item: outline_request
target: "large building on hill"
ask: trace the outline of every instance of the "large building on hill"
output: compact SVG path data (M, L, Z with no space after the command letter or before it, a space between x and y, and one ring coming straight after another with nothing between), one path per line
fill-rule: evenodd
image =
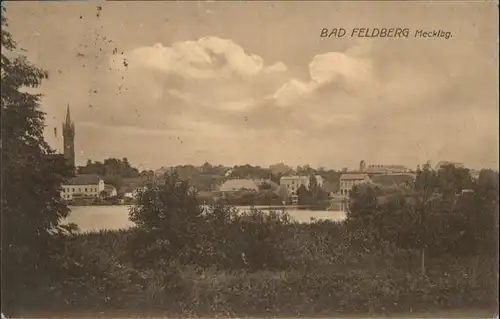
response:
M440 170L442 167L447 166L453 166L457 168L463 168L465 167L464 164L458 162L442 161L436 165L435 171L436 170Z
M406 173L410 172L410 169L402 165L369 165L364 171L364 173L373 174L391 174Z
M371 177L372 183L379 186L388 187L404 187L413 185L416 176L413 174L384 174L380 175L375 175Z
M70 112L69 104L68 103L65 122L62 124L63 140L63 152L64 156L67 160L70 165L75 168L76 167L75 158L75 128L74 124L71 119Z

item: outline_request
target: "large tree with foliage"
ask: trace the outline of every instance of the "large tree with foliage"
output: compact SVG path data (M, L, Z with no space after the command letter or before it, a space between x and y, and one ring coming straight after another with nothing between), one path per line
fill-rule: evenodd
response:
M328 194L326 193L322 187L318 182L316 175L312 174L311 173L309 180L309 191L311 195L311 198L313 202L312 204L316 204L320 203L328 198Z
M302 185L299 186L296 192L297 197L298 201L298 204L301 205L305 206L306 205L310 205L311 201L311 194L308 188L302 184Z
M22 299L23 291L36 289L38 285L42 285L50 268L54 250L54 234L66 230L59 223L70 213L60 196L60 186L64 179L70 176L71 170L62 156L54 152L43 138L44 114L40 109L41 95L27 92L26 88L37 88L48 76L47 72L30 64L26 57L18 55L16 44L6 29L8 25L5 16L5 9L2 5L1 29L1 149L2 171L1 205L2 275L2 305L4 309L16 307L15 301Z
M99 161L93 162L90 160L88 160L85 166L78 167L79 172L83 174L95 174L108 177L120 177L124 178L139 177L140 175L139 170L131 166L127 158L120 159L114 158L109 158L100 163Z
M469 256L484 257L493 257L496 253L498 234L498 173L490 171L482 171L477 181L472 181L468 170L451 166L442 167L439 171L433 171L429 165L424 165L422 169L418 169L413 187L394 190L375 188L371 186L355 187L352 192L347 224L354 235L371 247L381 247L381 243L389 243L410 253L419 251L421 271L426 272L426 258L447 255L457 257Z
M130 210L130 220L136 224L136 235L130 247L130 251L135 261L139 261L143 266L166 262L179 261L183 263L192 262L191 258L199 248L200 241L199 234L199 228L202 223L202 217L203 209L197 204L196 191L189 185L188 181L182 179L173 171L172 173L165 173L165 182L161 185L150 185L145 189L139 192L137 196L137 203Z

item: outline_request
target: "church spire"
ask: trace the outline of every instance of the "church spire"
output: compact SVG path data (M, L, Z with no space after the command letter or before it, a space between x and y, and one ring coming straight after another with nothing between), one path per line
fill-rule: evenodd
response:
M66 121L62 124L63 133L63 151L64 155L68 161L71 166L75 167L75 129L74 124L71 120L69 103L67 106Z
M71 125L70 109L69 104L68 102L67 107L66 120L65 124L69 126Z

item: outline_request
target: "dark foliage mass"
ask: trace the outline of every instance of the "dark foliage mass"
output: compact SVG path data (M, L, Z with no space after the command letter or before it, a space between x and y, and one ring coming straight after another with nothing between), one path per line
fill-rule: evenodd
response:
M54 153L42 138L44 115L39 109L40 96L27 93L21 88L38 86L47 74L33 66L24 58L15 56L15 44L5 29L7 24L2 11L1 101L2 141L2 187L1 201L2 217L2 312L15 316L27 313L83 311L98 312L120 310L151 313L166 312L173 317L200 315L243 316L315 316L353 313L382 314L474 308L486 309L491 316L496 312L498 297L497 247L498 243L498 172L483 170L476 180L466 170L447 165L436 172L427 166L417 172L415 183L404 187L380 188L367 186L353 188L347 219L342 222L315 221L309 224L298 224L283 212L263 212L256 209L241 213L231 206L230 198L218 201L207 207L199 205L195 187L178 171L166 174L161 184L151 184L139 194L138 201L130 209L130 219L136 224L131 230L94 233L79 233L59 223L70 213L58 194L61 182L72 174L61 156ZM299 190L300 201L320 201L326 199L311 177L311 188ZM136 175L125 159L105 164L115 168L118 175ZM245 177L252 167L234 167L237 176ZM221 168L205 164L202 173L208 175ZM274 167L281 175L291 170L283 165ZM300 168L301 174L315 175L308 166ZM89 163L86 168L101 169L97 163Z
M1 55L1 142L2 186L1 190L2 290L2 304L12 302L18 298L21 288L41 284L50 277L51 272L40 271L53 267L53 258L58 248L55 238L69 229L58 224L69 212L59 195L59 189L63 180L71 175L71 170L62 156L55 153L43 139L44 115L39 109L40 95L28 93L23 89L38 87L43 79L47 78L48 73L31 65L24 56L15 56L16 44L6 30L7 23L2 6Z

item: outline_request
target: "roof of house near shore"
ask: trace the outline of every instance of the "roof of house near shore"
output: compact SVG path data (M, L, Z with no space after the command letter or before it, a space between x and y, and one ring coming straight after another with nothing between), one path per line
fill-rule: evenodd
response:
M257 190L259 189L258 184L256 181L249 179L231 179L223 183L220 187L220 191L226 192L229 191L250 190Z
M346 174L342 174L340 178L342 180L363 180L369 178L368 174L359 173L355 174L357 173L348 174L350 173Z
M308 180L310 179L310 175L294 175L292 176L283 176L279 179L282 180L294 180L301 179ZM314 175L317 180L321 180L324 178L320 175Z
M94 185L99 184L100 180L102 180L98 175L94 174L78 174L78 175L74 177L67 180L64 184L65 185Z
M131 193L132 193L136 192L140 190L144 190L145 187L143 186L122 186L120 190L120 194Z
M267 184L270 186L271 190L276 190L278 189L280 185L271 180L267 179L268 180L262 180L260 183L260 185Z
M414 181L415 177L414 175L410 174L388 174L384 175L377 175L372 177L372 181L377 184L384 186L394 186L405 185Z
M113 185L109 184L105 184L105 186L104 190L107 191L116 191L116 189Z
M143 187L145 184L145 180L142 178L144 177L134 177L130 178L123 178L122 181L121 189L119 190L118 191L122 193L126 191L124 190L132 190L136 188Z
M144 178L141 176L137 177L132 177L122 178L122 180L123 184L132 185L142 185L144 182Z

